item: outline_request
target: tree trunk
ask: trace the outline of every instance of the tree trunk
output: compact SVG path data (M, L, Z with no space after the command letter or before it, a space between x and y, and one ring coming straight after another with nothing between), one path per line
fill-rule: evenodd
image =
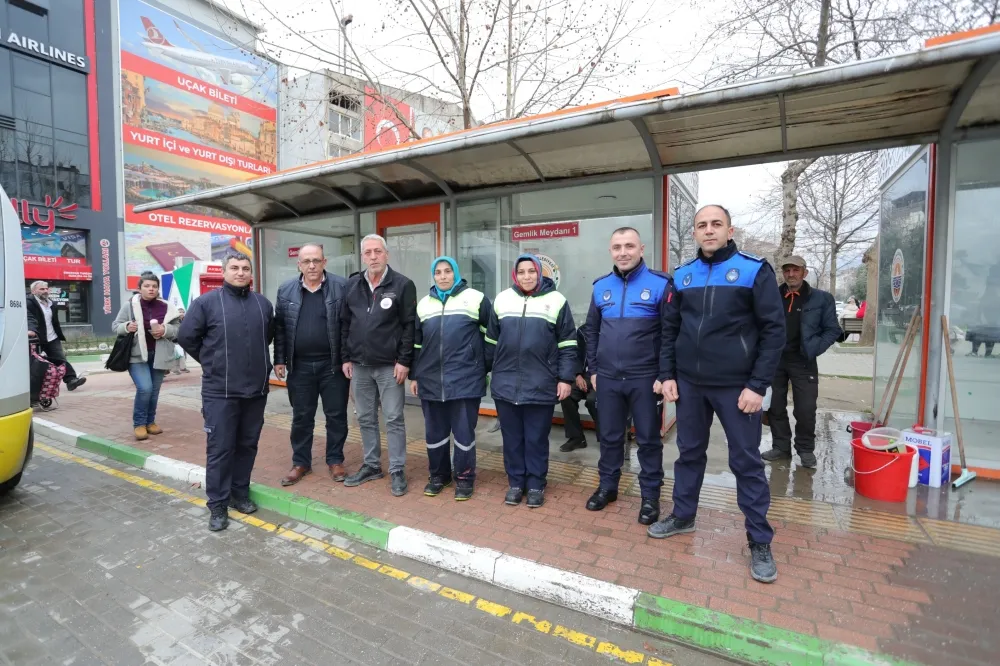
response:
M837 265L838 253L836 249L831 249L829 269L829 292L834 296L835 300L837 296Z
M774 265L778 266L785 257L794 254L798 216L798 182L800 177L816 159L807 159L790 162L781 176L782 208L782 230L778 249L774 257Z
M465 0L460 0L459 5L459 20L458 51L456 63L457 69L457 77L461 86L463 114L463 129L471 129L471 92L468 88L467 67L467 36L466 31L467 27L466 4Z
M879 238L877 236L875 242L864 254L863 261L867 268L866 309L859 346L873 346L875 341L878 307L878 270Z
M823 0L820 9L820 16L817 34L817 48L813 67L823 67L827 64L828 50L828 45L830 34L830 17L832 0Z
M514 109L514 101L513 96L514 87L513 83L514 71L513 44L513 36L514 20L513 16L514 6L514 0L508 0L508 30L506 56L507 61L506 72L506 109L505 118L509 120L513 117Z

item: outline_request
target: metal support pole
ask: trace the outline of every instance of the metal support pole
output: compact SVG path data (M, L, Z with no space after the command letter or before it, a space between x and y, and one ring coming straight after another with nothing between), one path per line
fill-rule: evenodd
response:
M943 403L945 386L941 381L943 374L943 337L933 333L933 323L941 320L941 316L947 314L946 305L950 280L947 269L951 252L950 242L954 154L956 149L950 139L937 144L934 185L935 194L934 209L934 228L933 237L927 240L933 243L933 253L931 265L932 275L930 292L925 295L924 309L927 313L927 320L931 322L931 328L928 334L928 351L923 422L940 430L943 419L939 407Z
M357 264L356 265L358 271L362 271L361 252L361 213L355 209L353 216L353 220L355 244L356 251L355 252Z
M459 248L459 237L457 201L453 196L449 201L448 207L450 211L450 215L446 219L445 228L450 237L450 248L451 256L458 260Z

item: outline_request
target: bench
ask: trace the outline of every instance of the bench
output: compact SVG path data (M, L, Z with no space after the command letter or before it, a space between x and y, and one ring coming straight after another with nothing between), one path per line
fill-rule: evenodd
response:
M842 329L849 335L852 334L860 334L863 329L863 319L852 317L850 318L843 318L840 320Z

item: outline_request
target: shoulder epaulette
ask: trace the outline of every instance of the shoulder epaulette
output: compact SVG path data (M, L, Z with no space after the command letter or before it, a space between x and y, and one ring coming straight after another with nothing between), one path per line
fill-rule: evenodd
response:
M695 256L695 257L681 264L675 268L675 271L680 268L686 267L687 266L697 261L699 257Z
M766 258L755 255L742 251L738 251L738 253L746 258L762 263L768 262Z
M649 269L649 272L654 275L665 278L668 280L672 280L672 276L666 272L657 270Z
M613 271L606 274L600 276L594 280L592 284L595 284L601 280L611 275L612 275Z

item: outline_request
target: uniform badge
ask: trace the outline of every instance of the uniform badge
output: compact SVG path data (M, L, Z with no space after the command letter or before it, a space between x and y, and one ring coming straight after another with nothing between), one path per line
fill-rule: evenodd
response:
M684 277L682 282L683 286L688 286L691 284L692 280L692 273L687 273Z
M380 302L381 308L387 310L392 306L392 299L385 296Z
M646 288L644 289L643 289L640 295L641 300L646 301L650 300L651 296L651 292L650 289Z
M610 290L607 290L603 292L602 296L602 300L604 301L608 301L610 300L612 295Z
M726 273L725 277L728 282L733 283L738 279L740 274L738 269L732 268Z

